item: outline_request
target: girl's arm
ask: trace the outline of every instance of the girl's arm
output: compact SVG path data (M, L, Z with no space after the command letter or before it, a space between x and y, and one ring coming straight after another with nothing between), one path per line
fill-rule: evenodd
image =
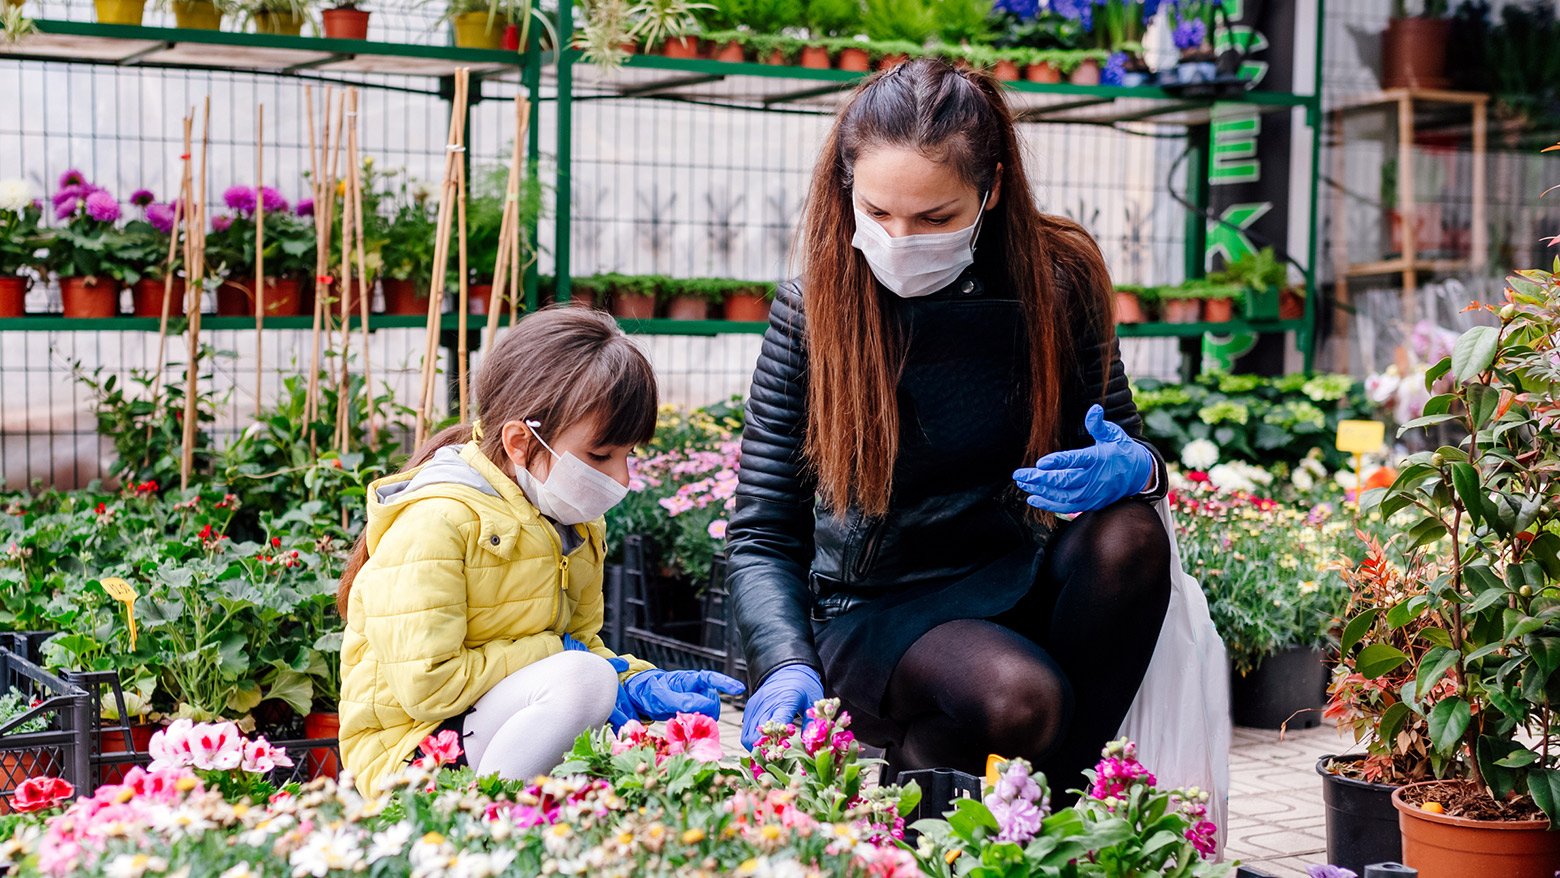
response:
M438 722L465 711L498 682L520 668L562 651L561 637L551 632L489 642L467 649L466 557L469 542L466 525L454 523L470 516L462 503L432 498L416 502L397 518L380 540L376 550L356 579L353 596L361 599L363 634L379 660L385 683L407 714L419 722Z

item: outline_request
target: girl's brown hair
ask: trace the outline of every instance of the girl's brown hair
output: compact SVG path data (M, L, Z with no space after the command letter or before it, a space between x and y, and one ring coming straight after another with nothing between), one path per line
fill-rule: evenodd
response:
M501 436L503 424L516 420L539 420L544 438L590 419L598 426L594 444L608 446L645 444L654 437L659 391L649 360L606 313L579 306L553 306L533 314L505 333L483 357L474 377L475 410L484 424L479 449L501 469L509 466ZM433 435L410 457L402 473L425 463L441 448L472 441L472 424L458 424ZM366 534L360 535L348 559L338 592L337 609L345 617L353 581L368 557ZM527 453L533 457L546 451L534 442Z
M1038 211L1024 169L1014 122L996 81L987 74L920 58L871 77L853 94L826 140L814 175L798 241L809 350L808 417L804 447L824 502L836 510L853 503L868 515L882 516L888 509L900 429L896 392L905 348L885 316L873 275L863 256L854 249L853 174L857 159L870 148L889 146L913 149L955 171L968 184L984 194L996 185L1000 168L1001 198L984 220L975 262L983 277L1014 293L1021 303L1029 352L1027 379L1033 417L1027 444L1030 461L1056 449L1064 377L1074 366L1076 328L1094 324L1107 342L1113 332L1109 274L1096 244L1077 223Z

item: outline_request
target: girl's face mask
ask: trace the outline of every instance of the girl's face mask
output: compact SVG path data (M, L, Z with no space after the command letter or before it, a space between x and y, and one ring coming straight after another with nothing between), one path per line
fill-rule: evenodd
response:
M515 478L525 494L542 514L564 525L575 525L595 520L624 499L629 490L610 476L592 467L571 453L559 455L537 432L541 422L531 420L525 422L532 435L555 459L545 480L539 480L523 466L515 465Z
M990 191L982 195L980 210L975 221L969 227L951 232L892 237L884 227L853 202L856 224L852 245L863 253L874 275L882 285L897 295L906 298L920 297L934 293L956 280L974 261L974 252Z

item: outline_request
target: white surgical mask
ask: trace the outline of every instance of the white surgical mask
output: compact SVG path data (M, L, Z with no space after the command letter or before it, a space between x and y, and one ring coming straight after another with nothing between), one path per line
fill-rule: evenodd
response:
M982 195L980 211L972 225L958 231L894 237L878 222L854 205L856 229L851 245L862 252L876 278L890 291L904 298L916 298L934 293L956 280L974 262L974 251L990 191Z
M542 514L563 525L575 525L595 520L624 499L628 489L611 477L580 460L570 452L559 456L537 433L540 422L526 421L533 437L555 458L545 482L537 479L523 466L515 465L515 478L527 497Z

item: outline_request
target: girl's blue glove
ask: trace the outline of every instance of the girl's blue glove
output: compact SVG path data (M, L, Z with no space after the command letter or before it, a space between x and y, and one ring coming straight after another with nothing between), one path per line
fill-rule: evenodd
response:
M788 723L824 697L824 689L819 674L813 668L799 664L784 666L772 672L749 700L745 711L741 741L750 751L761 738L763 725L771 722Z
M714 671L673 671L658 669L649 669L635 674L621 684L619 702L620 710L626 697L630 710L625 711L629 717L645 716L655 721L671 719L678 713L698 713L718 720L720 711L720 694L739 695L746 691L741 682Z
M1144 492L1155 469L1154 456L1145 446L1129 437L1120 426L1105 420L1102 407L1097 404L1088 409L1084 425L1096 443L1091 447L1048 454L1037 462L1034 468L1021 468L1012 475L1018 486L1031 495L1026 499L1029 505L1057 514L1075 514L1104 508L1124 498Z
M608 721L615 732L632 717L633 710L631 701L626 694L625 687L620 683L618 689L616 706ZM566 633L561 636L564 651L592 651L583 643ZM619 675L628 670L629 664L627 660L619 657L605 659Z

